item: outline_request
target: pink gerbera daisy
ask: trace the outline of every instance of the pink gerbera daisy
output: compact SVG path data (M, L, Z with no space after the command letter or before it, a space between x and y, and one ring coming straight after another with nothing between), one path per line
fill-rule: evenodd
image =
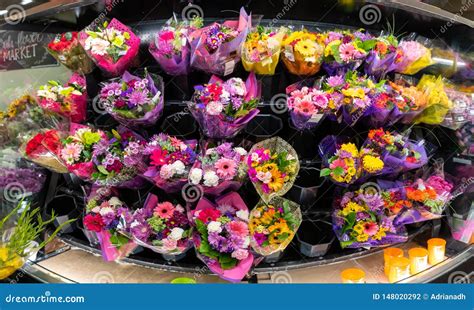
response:
M232 179L234 176L236 172L236 164L233 160L226 158L221 158L215 163L214 167L216 170L217 175L221 178L226 179Z
M377 224L373 222L368 222L363 225L364 229L364 233L370 236L372 236L376 234L377 233L379 228Z
M341 44L339 47L340 58L345 62L347 62L351 60L353 58L354 54L356 51L354 47L351 43L344 43L346 44Z
M316 108L313 103L307 100L303 100L299 102L295 102L294 109L297 112L307 115L312 115L316 112Z
M154 215L159 217L162 218L167 219L172 217L174 210L175 209L172 203L168 202L162 202L164 203L160 203L155 207L154 211Z
M231 233L236 235L240 237L246 237L249 233L249 232L247 224L241 221L233 221L228 224L228 228Z

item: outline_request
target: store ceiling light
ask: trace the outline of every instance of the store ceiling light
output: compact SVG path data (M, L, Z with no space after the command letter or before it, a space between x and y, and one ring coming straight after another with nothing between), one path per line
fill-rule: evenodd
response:
M0 15L4 15L9 11L6 10L0 10Z

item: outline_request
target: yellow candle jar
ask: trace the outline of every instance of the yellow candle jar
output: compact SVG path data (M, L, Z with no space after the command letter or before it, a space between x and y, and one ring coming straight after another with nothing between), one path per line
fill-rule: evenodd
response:
M428 251L424 248L413 248L408 251L408 253L410 261L410 270L411 274L416 274L424 270L428 267Z
M432 266L441 262L445 259L445 252L446 242L444 239L438 238L432 238L427 241L428 246L429 258L429 262Z
M343 283L365 283L365 272L362 270L358 268L348 268L350 269L346 269L341 272L341 278Z
M384 249L384 272L387 277L388 277L390 268L390 259L394 257L403 257L404 254L402 249L393 247L389 247L389 248Z
M4 279L11 275L23 265L23 259L17 255L15 255L12 257L8 257L8 249L5 247L0 247L0 280Z
M409 277L410 275L410 261L408 258L404 257L393 257L390 261L389 281L390 283L394 283Z

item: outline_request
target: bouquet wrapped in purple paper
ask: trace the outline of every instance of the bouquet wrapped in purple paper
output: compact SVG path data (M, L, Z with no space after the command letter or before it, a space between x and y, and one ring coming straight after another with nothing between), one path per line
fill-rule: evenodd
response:
M241 49L251 25L251 18L242 7L238 21L226 21L222 24L214 23L210 25L196 30L190 34L191 54L191 67L210 73L225 76L233 72L235 65L240 61Z
M100 103L104 106L106 111L122 124L129 127L149 126L154 125L161 115L164 107L163 91L164 87L162 77L150 73L145 69L143 77L133 75L126 71L120 79L114 79L104 83L100 92Z
M258 105L261 92L261 87L252 71L245 82L239 78L231 78L224 82L216 76L212 76L208 84L195 86L195 92L193 96L192 101L188 102L188 107L191 113L198 123L206 136L212 138L231 138L235 136L244 128L247 123L259 113Z
M147 143L144 150L145 162L147 165L147 170L143 173L143 177L153 182L158 187L169 193L179 191L188 181L188 174L197 157L196 152L197 140L192 140L184 141L172 136L162 133L152 137Z
M401 55L397 52L398 42L397 37L392 34L382 34L375 38L375 43L373 47L370 51L365 61L364 69L366 74L373 77L378 78L382 78L390 71L394 70L393 65L396 60Z
M333 229L339 241L342 248L378 247L407 241L407 236L406 231L403 226L399 227L395 226L390 218L384 216L384 202L379 194L368 194L363 190L359 190L354 192L347 192L335 200L335 206L332 217L333 225Z
M190 57L191 53L189 39L190 33L202 27L203 22L201 17L197 17L191 20L177 21L176 16L172 16L154 37L149 47L149 51L161 67L167 74L175 76L188 74L190 70Z
M204 146L202 153L195 162L193 167L189 173L189 182L194 185L202 187L202 191L206 194L216 196L221 194L227 190L237 191L241 186L247 174L247 166L245 163L247 152L243 147L234 147L232 143L225 143L220 144L216 147L209 147L209 145Z

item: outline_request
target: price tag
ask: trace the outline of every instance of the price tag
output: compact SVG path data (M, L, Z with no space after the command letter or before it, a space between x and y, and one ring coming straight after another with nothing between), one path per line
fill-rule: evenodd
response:
M230 74L234 71L235 63L235 62L233 59L225 63L225 67L224 74L222 75L226 76Z
M313 114L311 118L310 118L308 122L311 123L319 123L323 117L325 115L322 113L316 113L318 114Z

